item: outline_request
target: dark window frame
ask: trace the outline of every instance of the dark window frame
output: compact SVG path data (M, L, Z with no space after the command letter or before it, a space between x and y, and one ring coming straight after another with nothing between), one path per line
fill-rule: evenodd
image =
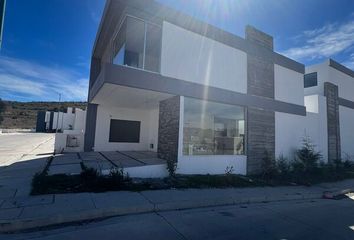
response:
M110 122L109 138L109 142L124 143L140 143L141 122L139 121L126 120L118 119L111 119Z
M159 73L161 72L162 44L162 25L154 23L145 19L141 18L128 14L124 16L122 23L119 27L117 33L114 37L113 44L113 53L110 61L114 64L130 67L150 72ZM144 43L142 57L142 66L135 66L129 62L129 58L134 58L133 54L136 52L131 52L127 51L127 35L129 30L128 21L144 22ZM124 44L125 48L124 51L123 64L117 61L118 54ZM159 40L155 41L157 46L151 45L150 39L157 36ZM158 34L154 35L152 30L154 28Z
M314 72L306 74L304 76L304 88L308 88L318 86L318 79L317 72Z

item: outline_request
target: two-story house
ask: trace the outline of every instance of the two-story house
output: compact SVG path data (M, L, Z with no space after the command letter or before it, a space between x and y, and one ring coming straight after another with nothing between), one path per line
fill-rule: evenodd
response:
M227 167L233 167L235 173L250 174L259 172L265 151L273 158L281 154L289 155L302 140L294 137L291 132L302 133L307 132L303 123L307 121L306 108L304 102L304 65L275 52L272 37L250 26L246 27L244 39L151 0L108 0L106 4L95 42L92 55L85 139L85 151L153 151L158 153L160 159L177 161L177 172L186 174L199 173L224 173ZM313 134L315 143L322 140L319 127ZM312 122L317 121L317 114Z

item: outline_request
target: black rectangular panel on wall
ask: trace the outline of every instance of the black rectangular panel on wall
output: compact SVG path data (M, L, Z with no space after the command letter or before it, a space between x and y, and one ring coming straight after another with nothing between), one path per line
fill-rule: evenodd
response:
M139 143L140 141L140 125L141 125L140 121L135 121L121 120L111 119L110 124L110 129L109 142L116 142L135 143Z

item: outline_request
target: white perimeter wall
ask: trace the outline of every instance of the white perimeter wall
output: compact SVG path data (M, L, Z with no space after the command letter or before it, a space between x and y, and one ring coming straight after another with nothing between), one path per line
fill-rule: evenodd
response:
M342 158L345 160L349 158L349 159L354 161L354 110L346 107L340 106L339 109L340 126L341 144L341 150Z
M75 111L75 118L74 123L73 130L77 130L83 132L84 132L85 128L86 120L86 111L77 108Z
M179 135L178 152L178 156L177 173L182 174L224 174L227 167L233 167L234 173L246 175L247 171L247 156L243 155L223 155L195 156L183 155L183 131L184 109L184 99L183 95L180 99L180 118Z
M309 136L312 143L316 146L316 150L321 152L323 156L323 161L327 162L328 153L327 126L327 120L326 99L322 96L316 95L317 100L318 104L319 113L307 112L307 116L301 116L284 113L275 112L275 127L276 125L275 134L275 153L278 158L281 154L289 159L287 160L293 160L295 155L294 155L296 150L301 147L303 138L306 136Z
M275 99L286 102L300 105L304 106L304 91L303 78L303 74L297 72L283 67L276 64L275 63L274 68Z
M162 44L161 63L161 73L162 75L176 78L192 82L243 93L247 93L247 55L246 53L205 37L179 27L165 21L163 24Z
M75 114L71 113L67 113L59 112L59 120L58 117L58 112L54 112L53 119L53 129L68 130L70 129L70 126L74 127L75 118ZM57 126L58 124L58 128Z
M142 151L146 150L157 151L158 116L159 113L158 109L151 110L139 109L118 108L107 106L99 105L97 111L96 130L94 150L97 151L118 151L131 150ZM129 120L141 122L140 135L140 143L117 143L109 142L110 122L111 119ZM150 145L152 142L154 145L154 149L150 149Z

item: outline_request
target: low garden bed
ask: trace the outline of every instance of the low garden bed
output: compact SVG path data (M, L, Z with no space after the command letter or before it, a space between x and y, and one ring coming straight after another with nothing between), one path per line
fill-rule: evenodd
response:
M160 179L132 179L125 175L121 169L112 169L110 175L102 175L92 168L84 169L80 175L67 175L63 174L53 175L48 175L45 173L36 174L32 181L32 195L66 193L93 192L118 191L124 190L129 191L159 190L164 189L212 188L227 188L232 187L236 188L249 187L274 186L309 185L325 182L338 181L351 178L354 178L354 170L350 168L345 170L343 169L337 171L333 168L329 169L327 168L319 168L317 171L310 174L306 173L288 173L285 175L281 174L270 176L259 175L253 176L244 176L233 174L211 175L175 175L171 177Z
M233 174L233 168L226 168L225 174L217 175L175 175L176 163L172 162L167 162L167 167L171 177L160 179L132 179L124 173L123 169L112 169L108 175L101 175L97 170L85 167L82 163L82 172L78 175L67 175L63 174L53 175L48 175L48 169L52 159L50 159L44 171L35 175L32 181L31 195L61 193L94 192L114 191L123 190L135 191L169 189L198 188L213 188L275 186L294 185L303 185L307 186L324 182L331 182L354 178L354 166L353 161L346 160L344 161L339 160L331 163L325 163L321 162L321 154L315 151L313 146L308 139L305 139L302 147L296 151L296 157L293 161L289 161L281 156L275 161L266 151L262 160L261 174L252 176L244 176Z

